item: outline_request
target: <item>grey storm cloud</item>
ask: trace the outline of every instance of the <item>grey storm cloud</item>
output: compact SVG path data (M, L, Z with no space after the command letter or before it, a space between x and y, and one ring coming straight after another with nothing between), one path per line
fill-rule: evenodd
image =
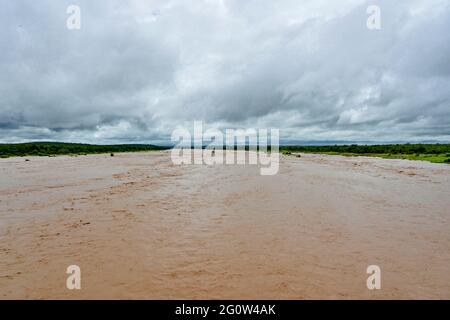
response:
M0 5L0 142L14 142L36 140L54 140L99 143L169 141L172 130L181 126L192 126L193 120L203 120L208 127L223 128L247 127L279 128L283 141L450 141L450 2L445 0L368 1L281 0L207 0L123 1L83 0L63 1L1 0ZM70 30L66 27L67 7L73 4L81 8L81 30ZM381 30L369 30L366 25L368 6L375 4L381 9Z

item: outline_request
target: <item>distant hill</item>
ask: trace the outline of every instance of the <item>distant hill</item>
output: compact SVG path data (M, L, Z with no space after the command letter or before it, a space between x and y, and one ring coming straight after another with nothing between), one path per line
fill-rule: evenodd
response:
M74 143L48 142L29 142L31 143L7 144L0 144L0 157L4 158L16 156L41 156L64 155L71 155L92 154L103 153L126 152L134 152L147 151L164 150L170 147L166 147L147 144L130 144L108 145L98 145Z

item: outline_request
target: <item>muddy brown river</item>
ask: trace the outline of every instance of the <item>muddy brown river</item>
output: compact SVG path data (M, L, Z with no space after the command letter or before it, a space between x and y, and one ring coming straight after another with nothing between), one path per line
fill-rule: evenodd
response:
M281 156L279 174L272 176L261 176L258 166L240 165L173 165L168 152L149 152L83 156L37 157L0 159L0 299L53 299L274 299L450 299L450 165L416 161L318 155ZM66 269L71 264L81 268L81 290L66 289ZM381 271L381 290L368 290L366 269L369 265L378 265Z

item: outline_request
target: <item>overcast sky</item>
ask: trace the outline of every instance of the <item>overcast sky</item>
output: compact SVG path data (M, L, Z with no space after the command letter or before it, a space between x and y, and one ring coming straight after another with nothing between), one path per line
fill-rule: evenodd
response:
M191 128L194 120L203 120L208 128L279 128L282 141L371 141L378 142L401 141L450 141L450 0L365 1L361 0L163 0L159 1L87 0L62 1L58 0L0 0L0 142L50 140L93 143L158 142L170 141L171 131L180 126ZM76 3L81 9L81 30L68 30L66 7ZM368 5L377 4L381 10L381 30L369 30L366 25Z

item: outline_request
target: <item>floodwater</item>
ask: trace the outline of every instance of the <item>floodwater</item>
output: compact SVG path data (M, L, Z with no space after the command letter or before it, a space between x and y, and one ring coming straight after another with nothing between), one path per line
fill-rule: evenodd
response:
M281 156L279 174L261 177L259 167L254 165L173 165L168 152L149 152L83 156L37 157L0 159L0 298L75 299L332 299L450 299L450 166L416 161L318 155ZM78 265L81 269L81 290L68 290L66 286L68 265ZM368 265L378 265L381 270L381 290L367 290Z

